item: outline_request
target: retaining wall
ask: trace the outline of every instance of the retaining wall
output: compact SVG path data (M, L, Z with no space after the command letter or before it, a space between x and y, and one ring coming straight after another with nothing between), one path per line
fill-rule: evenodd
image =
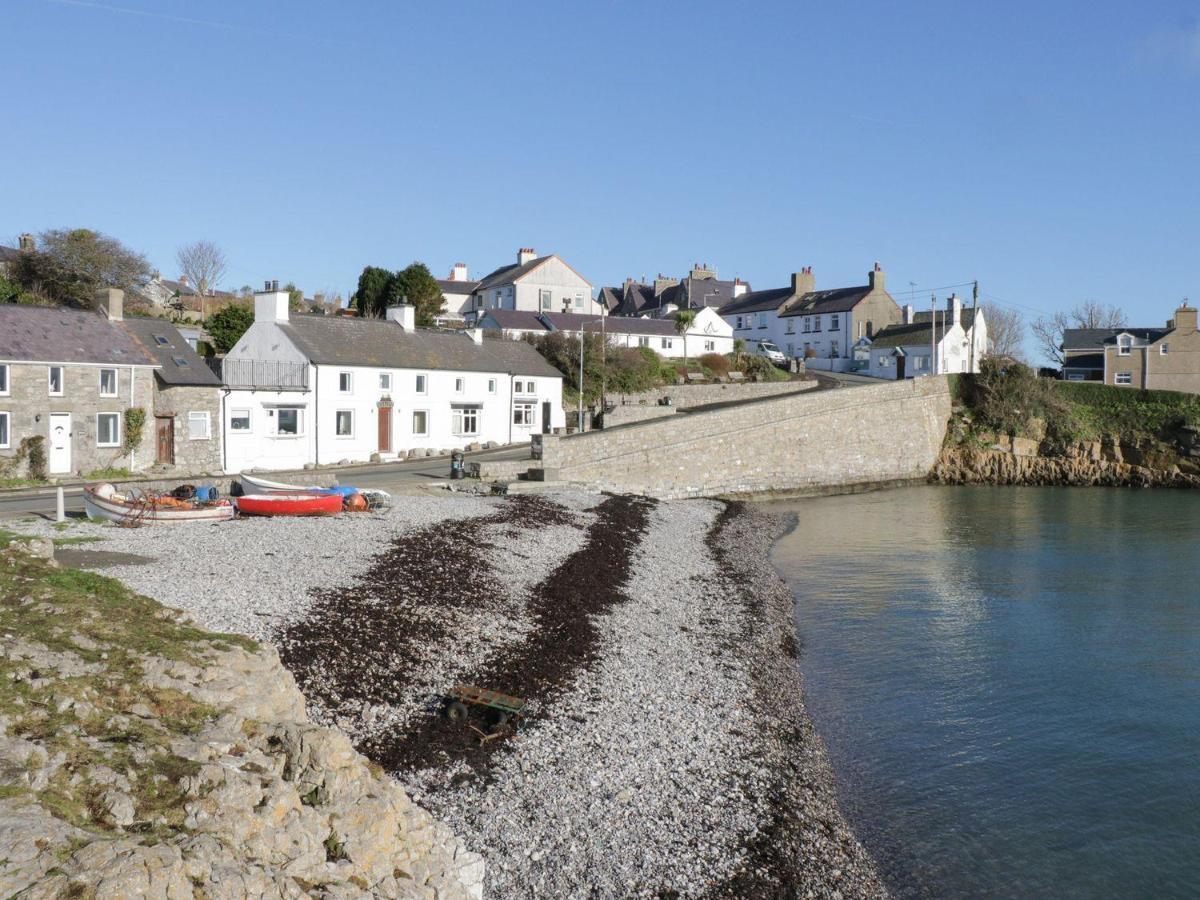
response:
M951 408L948 380L943 376L785 396L629 426L567 437L543 435L542 478L586 483L610 490L643 493L658 497L729 496L819 491L925 478L936 460L944 439Z
M636 394L609 394L607 399L618 406L625 405L654 405L663 397L670 397L674 406L681 409L711 404L771 397L813 389L819 385L816 381L804 381L696 384L672 385Z

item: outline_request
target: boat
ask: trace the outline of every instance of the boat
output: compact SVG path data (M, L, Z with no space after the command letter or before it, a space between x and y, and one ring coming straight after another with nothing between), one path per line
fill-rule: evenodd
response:
M215 522L232 519L235 513L234 506L227 500L202 501L177 499L167 494L148 494L133 490L126 493L118 492L112 484L103 483L83 488L83 495L86 513L90 518L100 518L128 526L135 526L145 523Z
M340 494L334 493L297 492L291 493L249 494L234 499L240 515L266 516L307 516L332 515L342 511L343 499Z
M277 482L241 472L238 477L244 495L307 494L338 494L344 498L355 493L361 494L366 501L368 509L375 510L390 506L392 498L388 492L375 489L360 489L349 486L300 486Z

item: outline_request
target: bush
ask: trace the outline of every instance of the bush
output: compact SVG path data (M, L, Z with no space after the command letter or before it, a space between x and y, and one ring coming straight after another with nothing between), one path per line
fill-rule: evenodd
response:
M702 367L706 369L716 376L721 377L727 377L731 368L729 359L724 355L716 353L707 353L698 357L698 361Z
M590 405L599 401L602 387L609 393L637 393L660 387L668 380L674 381L674 369L666 365L652 349L644 347L635 348L604 346L600 335L587 334L584 340L584 403ZM572 400L577 397L579 388L579 340L555 332L544 335L529 335L525 339L534 346L548 362L564 375L564 391Z
M742 371L749 377L754 377L761 381L769 382L778 381L784 381L789 378L788 374L764 357L758 356L747 356L744 361Z
M29 478L38 481L44 481L47 476L47 459L45 451L45 442L43 436L33 436L23 438L19 446L18 456L26 458Z

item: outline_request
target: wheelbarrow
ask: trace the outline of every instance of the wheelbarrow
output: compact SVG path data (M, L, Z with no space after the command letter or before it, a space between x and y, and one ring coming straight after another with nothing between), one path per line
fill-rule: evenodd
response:
M444 710L445 714L449 721L467 723L472 707L488 712L493 728L493 733L497 733L512 720L519 720L524 714L527 702L523 699L471 685L458 684L447 692Z

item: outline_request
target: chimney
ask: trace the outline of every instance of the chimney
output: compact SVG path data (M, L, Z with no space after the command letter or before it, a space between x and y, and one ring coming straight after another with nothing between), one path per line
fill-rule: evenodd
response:
M1183 333L1195 332L1197 329L1197 308L1188 306L1186 299L1176 311L1174 318L1174 326L1175 330Z
M109 287L98 289L96 296L97 304L103 311L110 321L123 321L123 301L124 293L121 289Z
M875 262L872 272L869 272L869 285L871 289L881 291L885 290L885 274L878 262Z
M411 333L415 331L415 307L410 304L402 304L391 305L386 309L385 316L388 321L397 322L405 332Z
M254 294L254 302L255 322L287 322L289 317L289 295L287 291L278 291L278 280L269 280L264 282L264 290Z
M947 300L947 308L948 320L945 327L952 327L956 324L962 324L962 304L961 300L956 294L952 294Z
M469 329L468 334L475 345L482 345L483 339L483 329L479 327L476 327Z
M465 263L460 262L454 264L451 270L449 280L457 282L464 282L469 280L469 275L467 267Z
M29 233L22 233L19 237L19 250L27 252L32 252L35 248L35 240L33 235Z
M185 287L189 286L189 280L187 275L182 274L178 276L178 280L179 284Z
M740 280L740 278L736 278L733 289L733 297L736 298L746 293L748 289L748 285Z
M791 284L793 294L798 297L811 292L815 291L815 280L811 266L802 268L802 271L792 273Z
M914 312L914 307L910 304L905 304L902 308L902 324L908 325L909 324L913 324Z
M523 265L539 258L533 248L521 248L518 253L518 265Z

